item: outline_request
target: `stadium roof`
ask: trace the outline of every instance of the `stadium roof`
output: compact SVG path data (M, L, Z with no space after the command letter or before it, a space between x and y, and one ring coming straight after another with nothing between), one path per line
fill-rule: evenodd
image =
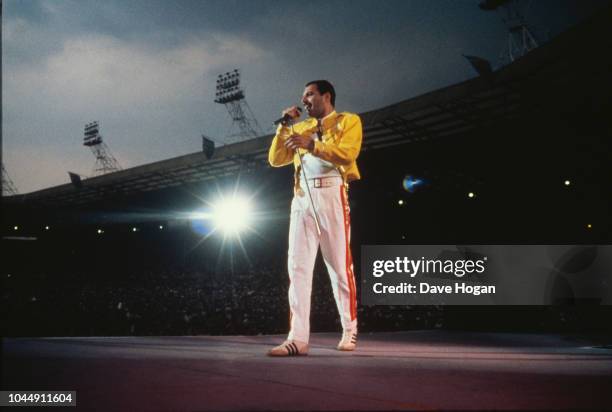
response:
M528 113L534 113L560 95L552 91L570 84L579 84L587 77L589 82L601 80L602 88L609 80L610 54L612 34L612 8L560 35L548 43L532 51L522 58L490 74L478 77L385 107L360 114L364 128L363 150L371 150L420 141L463 135L467 132L493 124L499 125ZM266 135L251 140L218 147L210 159L202 152L185 155L83 180L79 187L70 183L3 199L10 202L24 202L46 205L75 205L91 203L105 198L139 193L204 181L268 166L267 155L272 136Z

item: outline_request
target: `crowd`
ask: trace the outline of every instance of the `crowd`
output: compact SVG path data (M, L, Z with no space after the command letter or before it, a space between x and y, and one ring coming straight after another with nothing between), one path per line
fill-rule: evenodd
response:
M251 267L244 270L224 273L176 266L114 274L73 272L69 273L3 273L4 281L2 296L3 336L95 336L140 335L260 334L283 333L287 331L289 316L287 298L288 279L283 267ZM340 326L329 280L324 269L318 269L315 274L312 301L312 323L314 331L340 331ZM407 316L387 307L359 307L362 328L402 329L409 326ZM421 321L421 326L436 326L432 319L429 325Z
M83 271L80 266L26 265L3 268L0 310L2 321L2 336L72 336L231 335L284 334L288 331L289 314L287 298L288 278L284 262L262 261L231 270L205 265L148 265L110 266ZM363 332L440 328L453 329L527 331L598 331L602 329L601 319L611 313L600 308L560 307L438 307L368 306L358 305L359 329ZM319 262L315 268L311 316L312 332L341 331L339 320L325 266Z

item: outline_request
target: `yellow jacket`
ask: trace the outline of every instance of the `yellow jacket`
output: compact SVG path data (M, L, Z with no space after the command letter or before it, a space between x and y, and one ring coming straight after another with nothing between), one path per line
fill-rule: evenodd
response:
M338 113L334 111L322 119L323 136L321 141L316 140L312 154L335 165L341 173L345 183L360 179L360 175L356 162L362 144L362 127L361 120L358 115L346 112ZM317 119L309 118L292 126L294 127L280 125L270 147L268 159L271 166L280 168L293 162L295 169L295 189L299 188L300 171L298 153L302 155L308 152L306 149L292 150L285 147L285 141L292 135L307 135L315 133L317 128Z

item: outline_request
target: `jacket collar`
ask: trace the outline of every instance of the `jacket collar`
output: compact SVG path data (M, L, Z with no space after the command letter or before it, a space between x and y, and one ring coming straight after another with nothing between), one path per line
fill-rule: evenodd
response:
M334 110L326 116L325 117L321 119L321 123L324 130L329 128L333 126L335 123L338 116L337 112ZM315 118L309 118L308 121L314 126L318 125L317 124L317 119Z

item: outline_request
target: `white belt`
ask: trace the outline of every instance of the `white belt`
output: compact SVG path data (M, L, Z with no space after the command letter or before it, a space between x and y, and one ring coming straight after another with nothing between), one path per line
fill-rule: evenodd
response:
M318 188L323 188L335 186L340 186L342 183L342 176L330 176L328 177L321 177L308 179L308 183L309 187Z

